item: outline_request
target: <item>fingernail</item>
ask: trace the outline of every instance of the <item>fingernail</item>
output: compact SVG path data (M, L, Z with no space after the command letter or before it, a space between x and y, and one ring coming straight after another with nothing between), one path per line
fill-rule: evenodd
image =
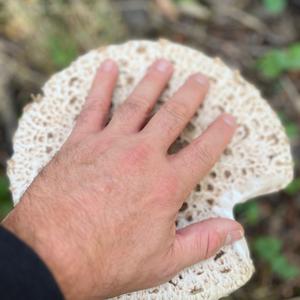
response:
M239 230L234 230L228 233L228 234L225 240L225 245L229 245L236 241L241 239L244 235L244 232L242 230L238 229Z
M204 75L200 73L199 73L195 76L195 79L199 84L203 85L207 85L209 81L207 77Z
M230 126L234 127L236 124L236 122L235 117L229 114L224 114L223 117L224 122Z
M169 70L170 69L172 64L167 60L163 59L159 59L155 64L155 68L159 71L161 72L165 72Z
M104 72L109 72L113 69L115 65L114 61L113 61L109 59L108 59L104 61L101 66L101 70L106 71Z

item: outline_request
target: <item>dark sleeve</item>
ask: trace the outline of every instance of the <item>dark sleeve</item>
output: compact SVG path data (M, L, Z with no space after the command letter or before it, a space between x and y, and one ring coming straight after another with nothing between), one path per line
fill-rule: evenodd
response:
M7 300L63 300L63 296L51 273L43 262L32 249L2 226L0 226L0 300Z

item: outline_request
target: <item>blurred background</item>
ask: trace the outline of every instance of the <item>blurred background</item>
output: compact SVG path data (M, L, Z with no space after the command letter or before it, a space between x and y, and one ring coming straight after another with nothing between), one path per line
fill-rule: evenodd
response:
M235 68L239 68L244 76L258 87L281 118L292 144L295 161L296 177L287 189L279 193L253 200L236 208L237 218L245 227L257 270L250 282L245 286L226 299L251 299L255 300L272 299L300 299L300 110L300 0L294 0L155 0L87 0L83 1L69 0L0 0L0 219L3 219L12 207L11 198L8 188L9 183L5 175L6 161L12 153L12 137L23 107L39 89L51 74L65 67L79 55L92 48L112 43L117 43L136 38L156 39L162 37L197 48L212 56L220 56L226 63Z

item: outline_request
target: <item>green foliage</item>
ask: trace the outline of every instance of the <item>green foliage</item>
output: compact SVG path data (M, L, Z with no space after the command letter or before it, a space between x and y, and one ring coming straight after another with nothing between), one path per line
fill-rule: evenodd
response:
M257 202L253 201L249 201L244 203L236 205L235 209L235 213L239 215L239 216L243 221L243 222L248 224L251 225L255 225L259 221L260 215L260 208Z
M271 260L275 257L280 253L282 247L282 243L279 239L268 236L263 236L256 239L254 245L254 249L257 254L262 258L265 260Z
M283 71L285 68L285 59L286 59L283 51L279 50L271 50L261 58L258 62L258 67L259 69L266 78L275 78L279 76Z
M300 132L299 127L296 123L292 122L287 122L285 125L285 129L287 134L290 139L293 139L299 136Z
M272 264L272 268L274 272L274 273L278 274L281 278L286 279L291 279L297 277L300 273L298 268L290 264L287 260L285 256L281 255L280 255L276 257Z
M292 45L288 48L286 52L288 68L290 70L300 70L300 42Z
M279 111L278 116L282 122L284 126L286 133L290 139L297 139L300 134L300 129L298 124L297 123L290 120L289 120L287 116L281 112L280 113Z
M1 176L0 179L0 220L2 220L11 209L12 207L12 203L9 190L9 183L7 178L3 176Z
M63 68L69 65L78 55L77 47L76 46L75 42L69 37L65 35L59 34L55 35L49 36L48 43L48 50L52 61L55 66L59 68Z
M284 71L295 71L300 70L300 44L299 42L289 46L288 48L283 50L275 49L268 52L261 58L258 61L257 67L265 77L270 79L274 79L281 75Z
M295 179L289 184L285 190L286 193L292 196L296 195L296 194L300 193L300 179L299 177Z
M267 236L263 236L256 239L254 243L254 251L261 259L269 264L273 272L281 278L286 280L294 278L300 274L300 272L298 268L292 265L288 262L286 258L281 252L282 248L282 244L281 240L273 237Z
M2 176L1 178L0 176L0 198L1 200L6 199L9 195L8 188L9 182L8 184L8 179L6 177Z
M282 13L285 9L287 5L287 0L263 0L263 4L265 8L269 13L274 14L278 14Z

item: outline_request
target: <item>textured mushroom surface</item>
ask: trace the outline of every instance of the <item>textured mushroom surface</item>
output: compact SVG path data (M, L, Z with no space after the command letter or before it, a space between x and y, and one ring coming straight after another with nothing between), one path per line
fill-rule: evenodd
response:
M183 205L178 217L178 228L211 217L219 216L233 218L233 208L236 203L243 202L256 196L277 191L283 188L293 179L293 168L290 147L282 126L278 118L256 88L241 77L238 71L234 71L222 63L220 59L213 59L193 49L163 40L157 42L143 41L131 41L121 45L114 45L94 50L80 57L67 68L51 77L45 84L42 90L42 94L35 97L34 101L25 108L14 138L14 155L8 163L8 170L14 202L17 203L34 178L60 148L72 130L75 120L81 109L99 64L106 58L111 58L117 61L120 69L120 75L113 101L113 110L126 98L145 73L148 67L155 59L163 57L172 61L175 67L175 73L168 87L158 102L156 109L171 96L190 74L199 71L209 76L211 83L209 94L196 115L170 150L175 151L187 144L196 137L222 112L228 112L236 117L239 127L231 143L211 172L199 183ZM245 238L231 246L225 247L213 257L184 270L169 282L158 287L117 297L123 299L218 299L230 293L245 284L253 273L254 269Z

